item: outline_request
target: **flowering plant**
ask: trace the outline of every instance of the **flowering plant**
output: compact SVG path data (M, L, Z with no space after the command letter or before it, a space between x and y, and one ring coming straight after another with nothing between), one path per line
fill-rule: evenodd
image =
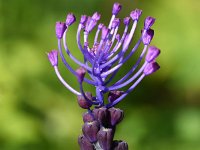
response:
M83 116L84 125L82 126L83 135L79 136L78 141L81 150L91 150L95 149L112 150L110 149L119 150L124 150L128 149L128 144L123 141L113 141L116 129L116 125L123 119L123 110L113 107L125 98L141 81L145 77L156 71L160 68L158 64L155 60L161 52L156 46L149 46L154 34L154 30L151 28L155 21L155 18L151 17L147 17L144 22L144 26L142 30L141 36L130 52L127 51L131 45L133 36L140 17L143 11L136 9L130 13L130 17L123 18L123 23L125 26L123 33L121 36L117 33L120 25L120 19L116 17L122 7L119 3L114 3L112 11L112 16L108 26L99 23L92 47L88 41L88 37L95 27L100 19L101 15L96 12L91 16L82 15L78 27L76 38L78 47L84 58L84 63L75 58L70 51L66 42L67 32L71 25L76 21L76 17L71 13L67 14L66 22L56 22L56 36L58 40L58 50L53 50L48 53L48 57L53 67L58 78L65 87L77 96L78 103L80 107L88 110ZM111 82L120 69L139 48L140 44L144 44L143 49L139 57L136 62L126 74L119 80L113 84ZM79 91L76 90L65 81L60 74L58 68L58 53L59 53L63 63L70 72L77 77L77 80L79 84ZM64 56L62 49L62 42L66 52L73 61L80 66L77 70L74 70L68 63ZM83 85L83 81L95 87L96 92L95 96L89 92L85 92ZM125 91L119 90L131 84L131 86ZM81 43L81 33L83 30L83 43ZM129 32L128 28L132 21L132 26ZM85 76L87 72L90 78L90 79ZM143 58L145 59L142 65L140 66Z

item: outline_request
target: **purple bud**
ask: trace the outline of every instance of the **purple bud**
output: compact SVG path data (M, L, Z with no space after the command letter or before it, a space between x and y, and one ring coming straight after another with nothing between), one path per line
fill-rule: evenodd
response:
M116 38L119 42L120 38L120 34L117 34L116 37Z
M149 45L151 41L153 38L154 34L154 30L153 29L149 29L147 30L143 30L142 35L142 40L144 45Z
M95 12L92 17L92 19L96 21L100 20L101 15L97 12Z
M126 142L122 141L114 141L113 144L113 150L128 150L128 144Z
M101 124L105 126L108 124L107 117L108 119L108 113L107 108L97 108L93 110L93 114L94 114L96 121L97 119L100 123Z
M95 150L93 144L89 142L89 140L85 137L86 136L80 135L78 139L78 143L80 147L81 150Z
M149 16L149 17L146 18L144 24L144 29L149 29L155 22L155 18Z
M58 65L58 51L57 50L54 50L50 51L48 54L47 52L48 58L50 62L53 67Z
M156 62L150 62L152 63L148 63L146 67L145 67L143 72L145 75L149 75L153 73L159 69L160 67L158 63Z
M142 13L142 10L138 9L136 9L130 13L130 17L134 20L138 20Z
M83 67L79 67L76 71L76 75L79 83L80 81L80 84L83 80L86 73L86 71Z
M110 30L105 26L102 28L102 34L101 38L104 40L107 36L108 35Z
M86 29L85 27L86 32L90 33L96 25L97 23L98 22L90 17L89 16L86 24Z
M130 17L126 17L125 19L124 17L124 23L125 25L129 25L130 21Z
M147 62L151 62L156 58L157 58L160 53L160 49L158 49L158 48L154 46L150 46L148 49L148 51L146 55L146 58L145 58Z
M121 4L117 3L114 3L113 7L112 12L113 15L117 15L121 9L122 8Z
M85 122L82 128L83 133L84 135L89 141L93 143L97 141L97 134L100 128L100 126L98 122L96 121L92 121L94 122Z
M89 109L92 105L92 103L88 102L82 95L78 95L77 98L78 103L81 108L85 109ZM92 101L92 97L91 93L87 92L85 94L88 99Z
M120 19L119 18L115 18L112 23L112 28L115 28L120 25Z
M114 126L118 124L120 121L121 123L122 118L123 120L124 115L123 111L117 108L111 107L113 108L109 108L108 110L110 115L110 122L112 126Z
M98 26L98 29L101 30L103 28L104 24L102 23L101 22Z
M108 95L108 101L111 103L118 98L125 92L122 91L110 91Z
M97 135L98 140L100 147L104 150L109 150L111 149L114 135L114 131L110 128L104 128L102 127L99 131Z
M66 29L66 27L65 23L61 22L56 22L56 28L55 26L56 31L56 35L58 39L61 39L62 38L64 33Z
M91 113L87 112L83 114L83 121L86 122L90 122L95 121L94 115Z
M66 21L66 25L69 26L73 24L76 20L76 18L73 13L69 13L67 16Z
M86 15L82 15L80 21L81 24L85 24L87 20L87 16Z

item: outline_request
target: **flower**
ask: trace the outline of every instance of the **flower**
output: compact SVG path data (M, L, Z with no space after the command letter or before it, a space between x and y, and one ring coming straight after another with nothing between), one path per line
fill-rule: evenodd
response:
M70 86L61 76L57 66L58 64L57 51L53 51L48 54L48 57L55 70L56 74L65 87L78 96L78 102L80 106L85 109L89 109L93 106L100 108L100 107L109 108L113 107L121 101L141 82L143 78L157 71L160 67L155 60L160 53L160 50L154 46L149 46L154 36L154 31L152 27L155 22L155 18L148 16L145 20L141 35L134 46L132 41L139 20L143 10L137 9L133 10L128 17L123 18L124 30L121 36L118 32L120 24L120 19L116 17L122 7L120 3L114 3L112 11L112 16L108 26L99 22L101 16L97 11L91 16L82 15L78 27L76 38L78 47L84 58L84 62L82 62L72 55L66 41L68 31L71 25L77 20L73 13L69 13L66 18L66 22L56 22L56 36L58 40L58 49L61 59L68 70L77 77L79 87L79 91ZM135 52L139 50L140 45L143 45L143 49L141 52L139 57L136 62L127 73L125 73L123 77L114 83L111 82L121 68L131 57ZM96 94L88 96L88 92L85 92L83 84L85 82L95 87ZM80 67L76 70L73 69L65 58L62 47L63 47L70 58ZM89 35L97 25L97 29L93 44L89 43ZM120 89L127 86L127 90L122 90ZM83 34L83 42L81 42L81 34ZM106 101L105 97L106 93L108 97ZM63 46L60 44L63 43Z

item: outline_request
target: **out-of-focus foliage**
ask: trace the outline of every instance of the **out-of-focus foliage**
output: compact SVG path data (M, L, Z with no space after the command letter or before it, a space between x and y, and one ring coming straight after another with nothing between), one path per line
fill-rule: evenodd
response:
M55 36L54 26L56 21L60 20L64 21L67 12L74 12L78 19L81 14L91 15L95 10L102 14L102 23L108 22L113 2L113 0L36 0L29 1L25 0L1 0L0 3L0 150L53 150L78 149L77 142L77 138L81 131L82 122L81 117L83 111L78 106L76 102L76 97L66 90L59 82L55 75L53 70L48 61L45 52L57 48L57 42ZM138 8L143 9L143 15L139 25L141 30L144 17L150 15L157 18L156 24L154 25L155 33L153 44L161 48L162 52L158 60L162 68L155 74L144 79L142 83L118 106L125 111L126 118L117 130L117 134L116 139L123 139L129 143L130 149L141 150L199 150L200 144L200 69L200 53L199 49L200 45L200 21L199 17L200 11L200 1L196 0L128 0L119 0L123 7L120 17L125 17L133 9ZM75 39L75 34L78 23L76 23L71 29L68 41L69 45L74 53L78 52ZM77 85L76 79L61 65L62 73L70 84ZM80 59L81 55L77 54Z

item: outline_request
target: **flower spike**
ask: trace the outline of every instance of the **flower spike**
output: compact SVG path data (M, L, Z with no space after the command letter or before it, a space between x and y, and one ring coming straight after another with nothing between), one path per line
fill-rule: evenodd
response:
M97 12L90 16L82 15L79 22L76 37L77 44L83 58L82 62L72 54L67 43L68 31L71 25L77 20L73 13L68 14L65 22L57 22L55 27L57 40L58 40L58 50L53 50L47 54L50 62L53 67L56 74L61 83L70 91L77 96L77 102L79 107L88 111L83 116L83 120L84 124L82 128L83 135L79 136L78 141L81 150L93 150L97 149L112 150L110 149L117 150L119 149L128 150L128 145L126 142L119 140L113 140L116 129L116 126L121 122L124 116L124 111L114 107L125 98L129 93L133 91L144 78L157 71L160 67L156 60L160 53L160 49L154 46L149 46L154 36L154 30L151 28L155 22L155 18L149 16L145 19L143 28L138 29L142 31L140 36L137 40L134 35L138 25L138 21L142 14L142 10L138 9L133 10L129 15L123 19L123 24L120 24L120 19L116 17L122 8L121 4L116 2L113 6L111 19L108 24L97 23L102 16ZM60 74L58 67L58 53L64 65L77 79L77 83L79 87L79 91L76 90L67 83ZM130 66L130 68L119 80L113 80L121 70L122 66L126 65L127 61L131 59L137 51L136 62ZM81 66L76 70L74 70L65 57L65 55L62 49L64 49L68 56L76 65ZM92 92L85 92L85 83L91 85L95 91ZM97 25L96 33L92 44L90 41L90 33L94 30ZM121 34L120 26L124 26ZM134 40L137 43L133 44Z

